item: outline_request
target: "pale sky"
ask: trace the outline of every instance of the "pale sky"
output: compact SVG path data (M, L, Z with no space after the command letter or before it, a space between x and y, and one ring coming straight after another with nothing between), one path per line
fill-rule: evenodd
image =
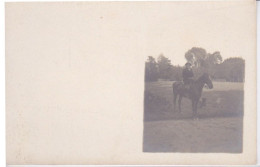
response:
M208 52L212 53L215 51L219 51L224 59L230 57L245 57L248 51L247 43L251 43L248 41L255 39L245 30L250 27L252 31L255 30L255 25L250 24L248 18L244 17L246 8L242 8L242 4L238 3L228 7L224 5L216 7L208 2L208 5L203 4L203 5L196 2L196 7L192 8L191 6L181 2L179 5L166 5L157 10L162 12L157 12L153 15L154 17L149 18L146 23L147 38L146 43L147 48L146 50L147 54L156 56L162 53L171 59L173 64L179 64L183 65L185 62L184 56L185 52L195 46L204 48ZM250 15L253 11L249 11L248 15Z

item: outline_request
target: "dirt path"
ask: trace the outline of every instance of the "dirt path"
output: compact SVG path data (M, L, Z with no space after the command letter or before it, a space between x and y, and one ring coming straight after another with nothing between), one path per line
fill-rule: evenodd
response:
M229 152L238 153L242 151L242 118L237 117L235 118L214 118L210 119L188 120L179 120L157 121L145 122L144 126L146 130L144 134L144 146L143 148L145 152Z

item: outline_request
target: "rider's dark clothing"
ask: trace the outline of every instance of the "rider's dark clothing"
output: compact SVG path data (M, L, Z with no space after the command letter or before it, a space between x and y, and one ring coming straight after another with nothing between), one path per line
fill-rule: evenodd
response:
M184 71L182 73L183 79L183 81L185 85L188 84L189 84L193 81L192 77L194 76L192 69L188 69L186 68L182 70Z

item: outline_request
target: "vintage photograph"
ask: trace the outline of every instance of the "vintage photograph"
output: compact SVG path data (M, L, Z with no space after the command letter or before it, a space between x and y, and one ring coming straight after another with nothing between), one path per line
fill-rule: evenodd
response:
M9 2L5 3L5 20L6 132L6 164L11 165L166 165L236 165L255 164L256 160L256 10L255 0L214 1L181 1L97 2Z
M144 125L143 152L192 152L238 153L242 153L243 133L243 109L245 61L242 57L222 57L221 51L216 51L212 53L208 53L205 48L193 47L186 52L183 57L186 63L182 64L173 65L172 60L162 54L157 57L149 56L145 64L145 81L144 104Z

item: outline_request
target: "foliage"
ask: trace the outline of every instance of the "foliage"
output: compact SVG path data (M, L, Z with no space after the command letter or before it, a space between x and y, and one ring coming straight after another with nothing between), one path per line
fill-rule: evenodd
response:
M223 80L231 82L244 82L245 68L245 61L241 58L237 57L225 59L223 62L222 57L219 51L212 53L207 53L205 49L196 47L193 47L185 53L185 57L187 61L193 64L194 78L196 79L204 73L209 73L214 80ZM157 81L158 79L179 81L182 80L182 73L183 67L179 66L173 66L170 59L161 54L158 58L156 63L156 58L149 56L145 64L145 81Z
M182 72L183 68L180 66L173 66L171 69L171 71L170 80L175 81L181 81L182 79Z
M207 56L207 53L205 49L196 47L194 47L192 48L185 53L185 57L187 61L194 65L196 67L204 66L205 65L205 61Z
M170 60L166 57L161 54L158 58L158 67L159 75L161 79L170 79L170 77L172 70L173 65L171 64L171 60Z
M220 64L222 61L222 57L219 51L214 52L213 54L207 53L205 49L201 48L194 47L185 53L185 57L187 61L194 65L196 67L202 67L209 68L217 64Z
M236 82L242 82L244 81L245 69L245 61L241 58L236 57L234 58L229 58L225 60L224 61L223 63L219 65L215 71L216 71L215 76L217 78L221 78L227 80L225 81Z
M154 58L151 56L150 55L145 63L145 81L157 81L158 77L159 77L158 68L155 58Z

